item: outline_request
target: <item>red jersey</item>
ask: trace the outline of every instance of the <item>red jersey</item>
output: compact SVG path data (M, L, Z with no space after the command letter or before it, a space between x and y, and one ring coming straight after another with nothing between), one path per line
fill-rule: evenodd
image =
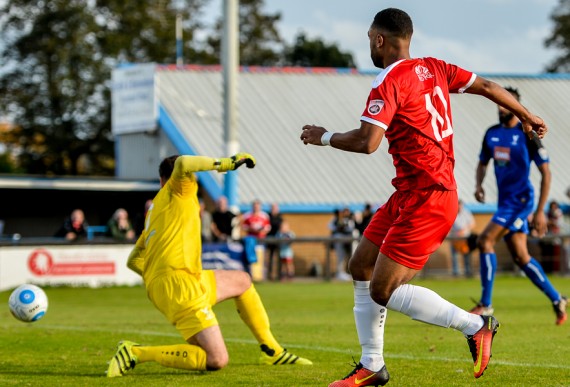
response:
M271 228L269 216L266 212L262 211L258 213L249 212L244 215L243 224L243 228L246 232L248 236L252 236L260 238L264 238Z
M456 184L453 172L455 161L452 140L453 134L450 93L462 93L475 81L476 75L459 67L434 58L399 60L389 66L378 75L373 83L361 120L382 127L389 145L388 152L393 156L393 163L396 169L396 176L391 182L397 190L412 190L433 187L449 190L456 190Z

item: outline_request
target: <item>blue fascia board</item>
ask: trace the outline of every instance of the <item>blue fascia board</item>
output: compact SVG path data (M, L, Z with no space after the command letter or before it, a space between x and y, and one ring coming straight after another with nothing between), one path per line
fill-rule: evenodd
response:
M361 211L364 207L364 203L333 203L311 204L281 203L279 203L280 213L301 214L318 214L323 213L332 214L334 210L338 209L349 208L352 212ZM239 204L240 213L251 211L251 203ZM270 211L270 207L271 203L262 203L262 209L267 212Z
M158 123L166 135L180 154L189 155L199 155L184 137L163 106L159 104L159 112ZM200 184L206 191L211 198L215 201L221 196L224 195L222 189L212 175L215 172L209 172L205 171L203 172L197 172L196 175Z

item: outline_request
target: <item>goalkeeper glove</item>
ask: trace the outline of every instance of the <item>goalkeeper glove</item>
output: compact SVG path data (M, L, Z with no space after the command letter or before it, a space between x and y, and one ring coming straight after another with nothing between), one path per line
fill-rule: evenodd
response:
M256 162L255 158L251 155L247 153L238 153L231 157L231 161L232 160L234 165L232 169L233 170L237 169L239 167L245 163L246 167L250 169L255 167L256 163Z
M245 164L247 168L253 168L256 163L255 158L251 155L247 153L238 153L233 156L228 158L223 158L215 160L215 165L218 172L225 172L231 170L235 170L242 165Z

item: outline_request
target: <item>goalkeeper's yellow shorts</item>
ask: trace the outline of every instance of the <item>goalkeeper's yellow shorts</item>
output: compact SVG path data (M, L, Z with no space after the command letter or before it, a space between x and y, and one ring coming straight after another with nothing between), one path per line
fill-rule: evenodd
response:
M206 270L199 274L191 274L184 271L178 270L153 279L151 283L146 285L148 297L159 311L172 323L186 340L208 327L218 325L217 319L212 309L216 301L216 284L213 270Z

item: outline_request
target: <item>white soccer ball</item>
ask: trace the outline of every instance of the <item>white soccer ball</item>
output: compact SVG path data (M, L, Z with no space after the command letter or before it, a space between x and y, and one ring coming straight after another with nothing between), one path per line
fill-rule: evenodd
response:
M11 294L9 298L9 308L14 317L19 320L25 322L33 322L42 318L48 310L48 299L43 289L37 286L29 284L23 284L16 288Z

